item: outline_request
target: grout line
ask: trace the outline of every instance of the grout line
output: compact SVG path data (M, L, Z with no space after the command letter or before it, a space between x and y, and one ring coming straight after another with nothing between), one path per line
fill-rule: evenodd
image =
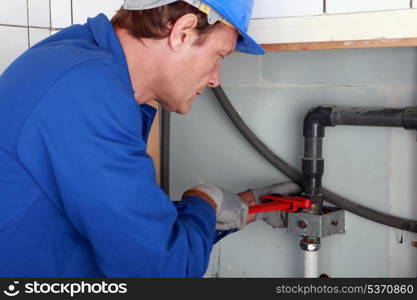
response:
M73 26L74 22L73 9L73 0L70 0L70 4L71 14L71 23Z
M51 35L52 31L52 7L51 0L49 0L49 35Z
M26 29L27 27L28 43L28 48L32 47L31 46L30 37L30 29L29 24L30 26L29 8L29 0L26 0L27 10L26 9L27 13L27 24Z
M23 25L19 25L5 24L0 24L0 26L15 27L22 28L26 28L30 26Z
M55 30L62 30L63 28L46 27L38 26L28 26L20 25L4 24L0 24L0 27L6 27L23 28L27 28L38 29Z

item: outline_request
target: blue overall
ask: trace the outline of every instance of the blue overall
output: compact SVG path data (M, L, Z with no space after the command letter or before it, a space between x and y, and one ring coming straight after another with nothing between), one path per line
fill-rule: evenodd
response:
M188 197L178 202L172 202L156 183L153 161L146 152L146 141L155 112L153 107L136 103L123 50L110 22L103 14L88 20L87 24L71 26L32 47L10 65L0 78L0 277L201 277L205 272L216 233L214 210L207 202L197 197Z

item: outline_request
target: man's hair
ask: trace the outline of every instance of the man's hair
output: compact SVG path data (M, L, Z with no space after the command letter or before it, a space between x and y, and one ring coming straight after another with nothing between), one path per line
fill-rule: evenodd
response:
M181 17L186 14L191 13L196 15L198 19L196 29L201 36L195 44L200 45L204 42L204 37L216 27L212 26L208 23L207 15L185 2L181 1L177 1L177 2L151 9L143 10L128 10L121 8L111 20L114 27L118 27L127 30L129 34L138 39L145 38L163 39L169 36L171 32L171 26Z

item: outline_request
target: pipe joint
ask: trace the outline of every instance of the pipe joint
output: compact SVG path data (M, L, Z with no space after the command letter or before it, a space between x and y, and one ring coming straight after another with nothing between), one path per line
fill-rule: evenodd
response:
M311 109L307 114L304 120L304 124L303 133L304 137L319 138L324 137L325 133L325 126L333 126L332 116L333 106L319 106Z
M410 130L417 130L417 107L406 107L404 111L403 117L404 119L404 128Z

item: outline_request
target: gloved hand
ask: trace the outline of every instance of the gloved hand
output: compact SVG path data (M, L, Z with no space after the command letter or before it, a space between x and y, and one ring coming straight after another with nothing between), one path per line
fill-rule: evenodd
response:
M298 194L302 191L300 186L294 183L290 182L286 182L272 185L267 187L249 190L252 194L255 200L256 204L261 204L260 200L262 196L273 194L290 195L294 195ZM263 220L270 225L275 228L279 228L286 227L287 219L287 212L281 211L272 211L274 212L258 213L255 220Z
M206 200L216 209L216 229L219 230L242 229L248 222L248 204L236 194L213 185L209 184L204 184L191 188L184 193L183 197L191 195L197 196Z

